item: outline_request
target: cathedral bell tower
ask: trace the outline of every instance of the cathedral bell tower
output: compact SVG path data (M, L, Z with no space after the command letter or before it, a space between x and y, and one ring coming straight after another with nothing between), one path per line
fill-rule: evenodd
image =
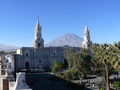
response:
M90 40L90 31L88 30L88 26L86 24L84 32L84 41L82 43L82 47L88 49L89 49L92 44L92 42Z
M42 28L39 23L39 16L38 19L37 23L35 27L35 36L33 42L33 47L37 49L38 48L43 48L44 46L44 41L42 37Z

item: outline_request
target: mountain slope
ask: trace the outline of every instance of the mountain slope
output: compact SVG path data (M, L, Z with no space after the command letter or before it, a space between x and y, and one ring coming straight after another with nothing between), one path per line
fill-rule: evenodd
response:
M76 35L71 33L67 33L65 34L50 42L46 44L45 43L45 47L54 46L62 46L66 45L70 46L81 47L82 45L82 43L83 39Z
M18 49L20 48L18 47L7 45L5 45L0 43L0 51L14 51Z

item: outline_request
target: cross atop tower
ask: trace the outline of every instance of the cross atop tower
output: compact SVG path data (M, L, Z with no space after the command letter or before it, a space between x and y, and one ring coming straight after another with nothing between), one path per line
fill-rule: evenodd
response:
M40 26L39 21L39 16L37 16L37 22L36 27L39 27Z
M85 22L85 32L89 32L87 22Z
M87 22L85 22L85 23L87 27Z
M38 20L39 22L39 16L37 16Z

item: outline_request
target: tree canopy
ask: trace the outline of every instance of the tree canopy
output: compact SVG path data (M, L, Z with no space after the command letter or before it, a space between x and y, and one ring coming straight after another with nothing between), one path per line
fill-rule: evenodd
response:
M104 69L102 70L105 70L106 80L106 86L107 90L109 90L109 75L111 74L109 74L112 68L116 69L120 68L120 42L116 43L112 44L114 45L108 44L96 44L96 43L92 45L91 50L91 51L93 54L93 62L98 65L98 69L100 69L101 65L102 65Z
M67 50L66 48L65 54L65 58L66 58L68 62L69 68L75 70L79 76L82 75L80 76L84 76L91 71L91 57L89 52L87 52L89 51L85 49L81 49L80 52L74 52L76 51L72 48L68 48Z
M54 59L52 68L52 72L54 72L54 73L63 69L64 69L64 64L60 62L57 61L59 60Z

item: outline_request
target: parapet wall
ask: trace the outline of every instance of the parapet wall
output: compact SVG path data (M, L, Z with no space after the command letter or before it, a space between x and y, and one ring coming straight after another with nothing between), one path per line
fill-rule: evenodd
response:
M22 72L18 73L17 74L16 82L10 81L9 84L9 90L32 90L26 83L25 77L25 73L20 73Z

